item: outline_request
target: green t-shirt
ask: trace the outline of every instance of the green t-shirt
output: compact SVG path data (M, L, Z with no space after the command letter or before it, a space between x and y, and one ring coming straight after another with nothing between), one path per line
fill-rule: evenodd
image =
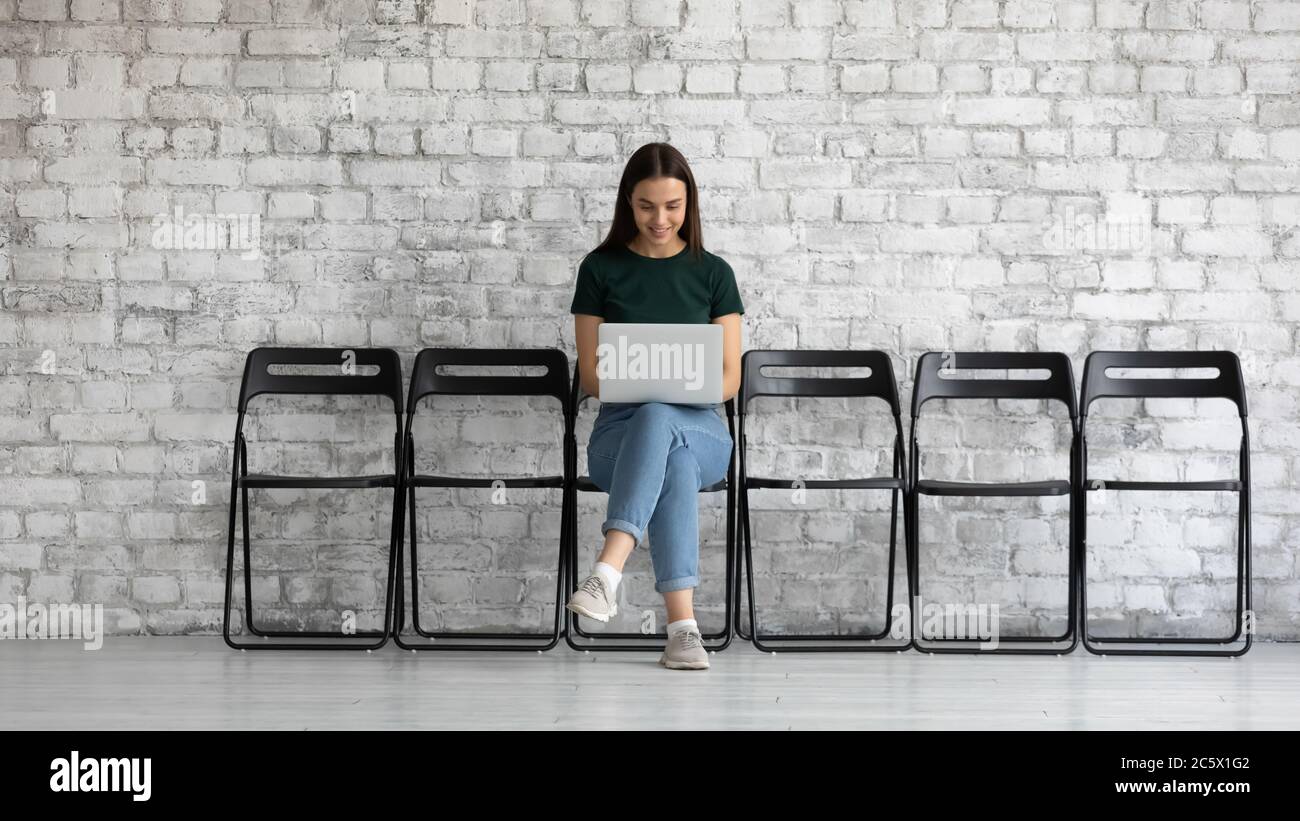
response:
M698 262L687 247L674 256L660 259L645 257L621 245L606 252L588 254L580 264L570 313L598 316L611 323L666 323L707 324L716 317L744 311L734 274L729 264L717 255L702 250Z

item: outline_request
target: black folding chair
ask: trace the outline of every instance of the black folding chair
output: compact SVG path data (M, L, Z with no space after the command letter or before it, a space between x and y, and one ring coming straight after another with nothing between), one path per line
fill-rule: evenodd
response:
M1237 355L1223 351L1176 352L1093 352L1085 361L1081 407L1081 475L1079 529L1081 548L1079 558L1083 644L1088 651L1101 655L1241 656L1251 648L1252 630L1243 628L1245 616L1251 612L1250 537L1250 460L1247 408L1243 376ZM1087 492L1103 490L1203 492L1233 492L1239 494L1235 631L1224 637L1093 637L1088 633L1086 555ZM1090 404L1101 398L1149 398L1224 398L1236 404L1241 425L1238 479L1195 481L1170 481L1092 480L1088 479L1086 425ZM1217 369L1217 375L1207 378L1148 378L1141 376L1110 376L1109 369L1178 369ZM1186 649L1116 648L1112 644L1174 645ZM1240 641L1245 634L1240 647L1223 649L1194 648L1189 645L1230 645Z
M233 452L223 628L224 641L234 649L356 649L373 650L382 647L388 640L391 628L396 545L401 525L399 480L401 460L402 380L400 360L395 352L389 349L281 348L257 348L247 356L237 408L237 420ZM253 618L252 576L248 489L365 489L394 488L394 497L382 631L362 630L351 632L274 630L259 628ZM386 396L392 401L395 415L394 473L388 474L324 477L302 477L248 473L246 440L242 428L250 400L262 394L306 394L340 396ZM241 495L244 568L245 628L264 642L242 643L235 641L230 632L234 583L235 519ZM268 368L278 365L300 370L326 367L337 372L321 374L271 374ZM270 639L330 639L334 641L288 642L264 641ZM361 372L372 368L379 369L374 375Z
M924 653L947 653L1066 654L1078 645L1075 498L1079 467L1079 431L1075 389L1069 357L1061 353L1029 352L928 352L918 359L912 399L910 445L910 543L913 646ZM979 639L956 637L924 637L919 629L919 497L923 495L947 497L1034 497L1065 496L1069 503L1067 631L1059 636L997 637L997 648L985 648L972 643ZM1070 479L1001 483L962 482L921 479L916 427L923 404L934 399L1019 399L1058 401L1067 406L1071 423ZM972 379L951 377L960 369L993 370L1048 370L1046 379L1020 378ZM1067 642L1067 646L1042 647L1041 645Z
M733 445L726 478L701 489L700 493L726 492L727 525L726 530L726 586L723 627L720 631L701 634L707 650L716 652L726 649L731 643L737 556L735 538L736 495L735 490L735 453L734 400L727 400L724 404ZM646 634L614 631L591 633L582 628L575 614L566 609L564 634L569 647L579 650L631 651L643 652L662 646L667 637L665 630ZM577 497L575 492L569 510L570 520L567 530L568 542L568 587L565 594L572 594L578 587ZM582 404L591 397L581 386L580 376L575 362L573 374L571 407L574 427ZM603 492L586 476L577 476L573 485L576 492ZM572 442L571 458L576 474L577 454L576 440ZM575 635L585 640L576 642Z
M567 356L557 349L483 349L436 348L421 350L416 359L409 392L405 433L404 483L410 510L411 595L413 628L418 636L431 640L428 644L404 642L405 609L403 583L404 541L399 534L397 553L397 616L394 641L400 648L414 650L544 651L557 646L561 633L561 614L564 602L564 547L569 518L565 514L571 503L571 479L575 471L571 459L573 432L569 401ZM555 624L550 632L455 632L427 630L420 625L417 543L416 488L556 488L562 490L560 543L557 564ZM418 474L415 469L416 453L412 427L418 403L428 395L549 396L559 400L564 433L563 475L514 478L468 478ZM546 372L540 375L452 375L438 372L438 367L445 366L545 366Z
M740 463L739 473L740 505L751 634L746 635L737 620L736 631L762 651L904 651L910 647L910 640L900 643L881 642L890 636L894 596L894 582L899 496L907 491L900 405L895 377L889 356L879 351L827 350L749 350L742 358L742 382L739 405ZM867 635L837 634L764 635L758 628L752 558L749 489L795 489L826 489L888 490L891 494L889 559L884 626L880 632ZM790 397L839 397L876 398L886 401L896 423L891 476L846 479L808 480L747 476L747 438L745 432L746 411L753 400L761 396ZM868 375L851 377L783 377L764 375L763 367L868 367ZM905 533L907 511L904 503Z

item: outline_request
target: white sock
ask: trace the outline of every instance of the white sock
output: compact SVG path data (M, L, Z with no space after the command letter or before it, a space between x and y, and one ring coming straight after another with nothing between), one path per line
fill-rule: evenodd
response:
M697 623L695 619L691 618L670 622L667 626L667 634L670 636L679 631L688 630L699 632Z
M622 577L622 573L614 568L613 566L603 562L596 562L594 566L593 573L602 577L610 591L611 595L615 594Z

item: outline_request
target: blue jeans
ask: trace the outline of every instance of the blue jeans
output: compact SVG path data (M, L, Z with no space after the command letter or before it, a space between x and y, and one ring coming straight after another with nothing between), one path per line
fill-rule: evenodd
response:
M602 535L612 528L631 534L638 546L643 543L648 528L657 592L664 593L698 586L699 532L698 494L700 489L726 478L733 442L725 421L714 407L652 403L602 404L587 447L590 480L609 495L606 519L602 525Z

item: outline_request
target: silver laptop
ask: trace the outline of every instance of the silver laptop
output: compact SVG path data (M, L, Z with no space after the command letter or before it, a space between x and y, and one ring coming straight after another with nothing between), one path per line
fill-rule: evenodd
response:
M603 323L598 326L597 370L601 402L626 403L658 402L678 404L715 405L722 402L723 329L721 325L708 324Z

